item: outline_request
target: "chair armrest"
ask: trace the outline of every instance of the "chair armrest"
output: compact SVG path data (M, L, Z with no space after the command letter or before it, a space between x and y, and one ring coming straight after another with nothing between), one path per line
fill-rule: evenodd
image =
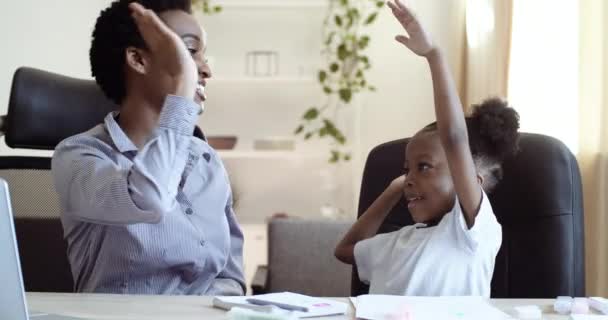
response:
M257 268L251 283L252 294L255 294L253 295L268 293L267 283L268 275L268 267L263 265Z

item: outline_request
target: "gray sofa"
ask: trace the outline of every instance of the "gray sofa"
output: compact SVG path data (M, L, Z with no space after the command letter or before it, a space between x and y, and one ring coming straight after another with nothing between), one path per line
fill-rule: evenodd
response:
M326 297L342 297L350 295L351 277L351 267L338 261L334 256L334 249L337 243L352 224L352 221L313 220L307 220L284 218L271 219L268 225L268 266L258 267L252 283L252 294L289 291L308 295Z

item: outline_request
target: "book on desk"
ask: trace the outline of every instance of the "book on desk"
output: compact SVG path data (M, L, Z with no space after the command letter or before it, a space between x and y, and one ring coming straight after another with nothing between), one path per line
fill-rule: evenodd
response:
M289 292L283 292L281 293L274 293L251 296L219 296L214 298L212 303L214 307L225 310L229 310L234 307L238 307L261 312L271 312L277 308L288 311L292 311L294 315L300 318L307 318L345 314L348 309L348 304L330 299L313 297Z

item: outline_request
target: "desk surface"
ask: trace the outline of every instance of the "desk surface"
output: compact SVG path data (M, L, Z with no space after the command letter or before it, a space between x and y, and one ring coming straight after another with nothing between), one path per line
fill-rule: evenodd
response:
M148 319L152 320L165 319L184 320L189 319L226 320L225 312L211 307L211 297L189 296L143 296L92 294L28 293L27 297L29 309L33 311L90 319L126 319L131 320ZM514 306L535 304L543 308L543 320L553 320L568 319L568 316L560 316L552 312L552 306L553 300L545 299L494 299L490 303L511 315ZM335 320L354 319L352 307L347 315L322 318ZM336 300L348 302L348 298L336 298Z

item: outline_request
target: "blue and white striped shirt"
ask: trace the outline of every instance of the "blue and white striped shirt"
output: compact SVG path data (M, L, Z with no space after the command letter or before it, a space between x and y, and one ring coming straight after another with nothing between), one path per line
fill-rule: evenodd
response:
M86 132L66 139L57 146L52 163L53 174L63 211L61 218L68 247L68 255L77 292L145 294L244 295L244 282L242 262L243 236L232 208L232 193L226 171L217 153L205 142L192 135L200 107L188 99L169 95L166 99L160 115L158 127L141 150L136 147L116 122L117 113L110 113L101 124Z

